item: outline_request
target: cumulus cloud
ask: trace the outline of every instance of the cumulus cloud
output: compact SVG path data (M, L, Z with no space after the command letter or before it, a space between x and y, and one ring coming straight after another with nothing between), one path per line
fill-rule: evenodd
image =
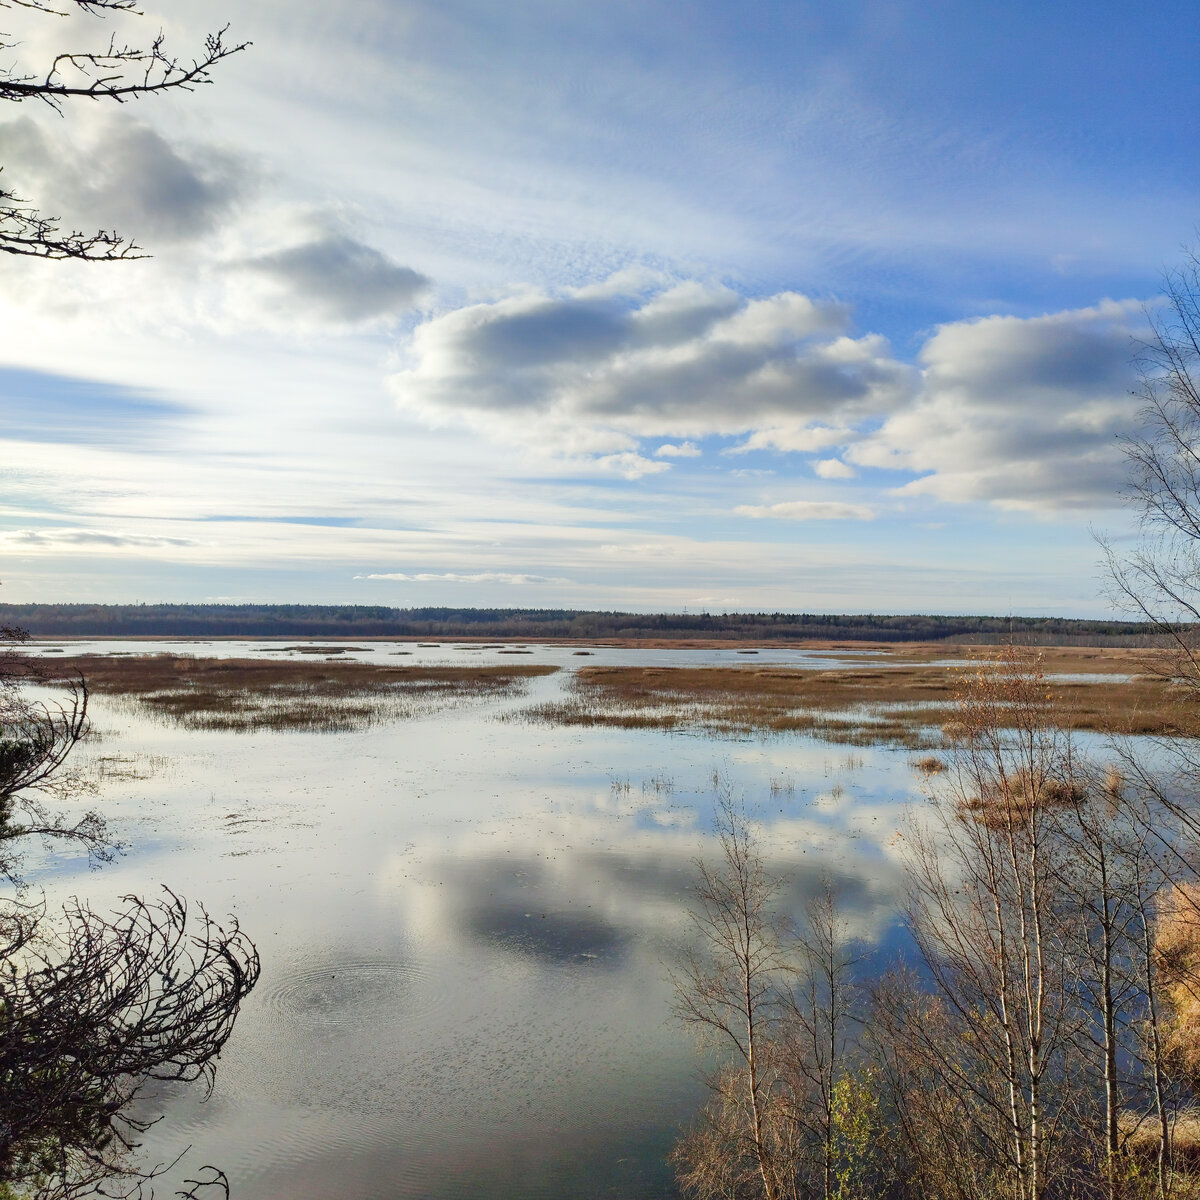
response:
M1130 394L1136 384L1132 336L1144 322L1140 303L1107 301L1097 306L1031 318L996 316L941 326L922 348L919 358L924 370L921 391L913 404L889 416L877 431L851 445L844 456L854 463L915 473L921 477L900 486L901 493L955 501L986 501L1006 508L1091 508L1113 502L1122 478L1122 456L1116 437L1134 427L1138 401Z
M532 574L485 572L468 574L458 573L413 573L391 572L355 576L356 579L381 580L403 582L421 582L518 585L541 584L569 584L571 580Z
M733 510L736 514L758 519L776 519L798 521L825 520L873 520L876 514L869 506L849 503L826 501L791 501L762 506L740 505Z
M411 268L396 263L379 250L341 232L325 231L297 244L238 262L236 269L260 277L270 288L264 300L279 310L337 324L355 324L387 317L409 308L430 283L430 279Z
M686 283L678 285L552 294L537 291L458 309L431 319L417 328L410 346L410 365L390 381L400 408L435 424L464 423L504 438L578 453L580 437L609 439L608 453L636 452L638 439L649 437L694 438L709 435L740 435L770 427L800 436L810 427L893 410L909 393L913 372L891 356L884 338L851 336L846 307L791 292L749 301L728 290Z
M71 225L87 230L99 228L114 229L145 243L181 242L209 235L251 186L254 172L244 160L210 146L171 144L153 128L122 115L119 121L103 120L95 123L83 138L72 141L57 130L53 138L46 136L41 125L26 116L0 125L0 141L4 146L7 186L34 205Z
M836 458L818 460L814 465L814 471L820 478L829 479L846 479L855 477L857 473L852 466Z
M652 460L631 452L622 452L614 454L600 456L593 460L595 466L602 470L616 473L627 479L632 480L670 470L670 463Z
M391 386L400 408L436 426L464 424L495 438L570 459L573 465L639 478L699 452L695 441L707 435L734 439L722 453L815 454L812 469L820 480L850 479L861 466L894 470L899 495L1044 510L1111 503L1122 477L1117 434L1135 427L1133 335L1144 322L1140 303L1107 301L1094 307L1033 317L996 316L944 324L926 340L913 366L900 362L878 334L852 335L847 308L790 292L748 300L727 289L624 275L605 286L553 294L536 290L443 313L418 326ZM826 520L804 506L773 516Z

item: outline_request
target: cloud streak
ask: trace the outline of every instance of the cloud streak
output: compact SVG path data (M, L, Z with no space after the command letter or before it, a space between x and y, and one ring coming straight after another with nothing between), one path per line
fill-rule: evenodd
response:
M876 513L867 505L830 501L790 501L761 506L743 505L733 509L736 514L756 519L770 519L794 521L855 520L864 521L874 519Z
M390 572L386 573L372 573L354 577L360 579L402 582L476 584L524 585L571 584L572 580L531 574L494 572L460 573L432 573L428 572L416 573Z
M192 539L181 537L169 537L79 529L58 529L44 530L25 529L0 533L0 544L15 550L59 549L70 548L125 548L158 549L197 545Z

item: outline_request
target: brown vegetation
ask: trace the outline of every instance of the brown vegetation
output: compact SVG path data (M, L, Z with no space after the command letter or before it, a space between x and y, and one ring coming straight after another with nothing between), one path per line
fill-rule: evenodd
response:
M535 665L487 666L405 666L347 661L327 662L202 658L165 655L129 656L82 655L54 660L53 679L87 679L90 692L120 697L164 719L194 729L245 731L258 729L339 732L418 715L474 698L518 695L530 678L555 672L556 667Z
M1191 1080L1200 1082L1200 994L1197 990L1200 971L1200 889L1195 884L1185 883L1168 888L1159 900L1154 949L1156 965L1160 974L1162 990L1170 1010L1165 1029L1165 1043L1174 1065ZM1192 1120L1200 1134L1200 1117ZM1200 1146L1200 1135L1195 1142Z
M727 733L800 731L826 740L858 745L892 744L916 747L941 745L941 729L958 721L955 697L971 668L943 661L947 648L923 646L881 651L879 661L847 669L805 670L788 667L582 667L576 674L571 697L528 710L528 716L554 723L664 729L700 728ZM1130 734L1175 733L1195 726L1194 696L1146 670L1146 656L1127 651L1063 649L1047 652L1037 660L1055 719L1065 728Z

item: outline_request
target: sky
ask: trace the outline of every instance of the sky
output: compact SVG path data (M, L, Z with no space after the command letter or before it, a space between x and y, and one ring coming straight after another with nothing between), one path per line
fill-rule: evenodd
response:
M165 35L167 47L189 58L215 27L254 44L215 68L212 85L123 104L0 104L3 184L77 229L117 228L152 257L104 265L0 256L0 596L8 602L289 602L423 606L1108 615L1097 533L1129 545L1136 516L1123 501L1122 437L1137 431L1137 352L1167 273L1196 245L1200 190L1200 6L1167 0L1152 5L896 0L744 4L723 0L357 0L349 7L305 0L147 0L142 17L55 16L0 7L11 63L41 67L58 52Z

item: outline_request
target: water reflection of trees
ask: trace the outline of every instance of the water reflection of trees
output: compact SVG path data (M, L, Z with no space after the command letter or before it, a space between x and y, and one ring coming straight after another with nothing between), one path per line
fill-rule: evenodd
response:
M30 689L37 679L30 660L14 652L21 634L6 629L0 665L0 871L9 885L0 905L0 1194L62 1200L85 1195L147 1195L162 1167L145 1168L136 1161L137 1141L153 1120L135 1114L135 1102L152 1081L189 1081L211 1089L216 1060L232 1031L239 1007L259 976L256 948L234 921L223 926L167 889L156 900L127 896L116 911L102 913L75 899L56 914L21 881L21 862L32 841L75 845L97 862L111 858L116 848L99 813L70 816L63 806L77 800L85 782L70 770L69 754L88 733L86 685L81 680L62 703L35 699ZM185 1184L189 1194L227 1186L220 1171L207 1167Z

